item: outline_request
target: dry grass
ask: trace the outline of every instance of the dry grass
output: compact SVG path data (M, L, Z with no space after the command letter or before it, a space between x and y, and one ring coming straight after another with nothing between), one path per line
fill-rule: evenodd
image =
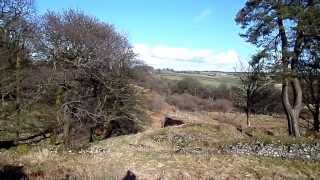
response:
M93 144L88 151L93 152L84 154L65 152L53 152L49 150L52 147L46 145L42 147L35 147L21 154L17 154L16 151L9 151L0 153L0 159L2 164L23 165L25 171L31 179L37 179L64 178L68 175L78 179L121 179L126 173L129 170L135 173L139 179L153 180L154 179L166 179L170 180L179 179L290 179L319 179L320 175L320 162L288 160L261 157L247 156L240 156L205 153L188 153L179 150L184 149L209 149L220 143L233 143L233 141L239 141L246 140L248 137L238 131L234 125L240 125L243 120L244 116L239 114L207 113L198 112L190 113L177 111L167 113L183 120L188 124L180 126L161 129L153 128L137 134L112 138ZM255 129L262 128L271 129L278 128L279 135L284 135L285 126L282 121L271 117L261 116L256 116L253 123ZM235 122L230 123L231 119Z
M112 138L92 146L91 149L104 149L105 153L89 154L81 154L64 152L62 153L54 153L46 149L40 149L18 157L14 160L7 160L7 162L24 165L26 171L29 175L43 172L41 178L60 177L64 177L68 174L79 179L121 179L125 174L128 169L133 172L141 179L191 179L274 179L317 179L320 175L320 162L308 162L267 158L261 158L246 156L242 156L202 154L187 154L175 152L175 147L152 141L151 136L155 132L147 132L135 135Z

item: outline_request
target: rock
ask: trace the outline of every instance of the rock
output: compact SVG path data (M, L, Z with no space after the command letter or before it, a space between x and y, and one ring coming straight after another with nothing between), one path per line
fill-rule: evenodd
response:
M222 150L217 152L221 152L235 154L250 155L263 156L276 157L287 158L291 158L311 160L320 160L320 149L318 148L318 144L297 144L285 145L265 144L258 141L254 143L239 143L232 145L221 146L219 149Z

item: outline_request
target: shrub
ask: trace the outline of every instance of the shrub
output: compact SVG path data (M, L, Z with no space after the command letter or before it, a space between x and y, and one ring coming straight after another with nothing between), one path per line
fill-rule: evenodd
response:
M192 111L201 110L208 110L212 109L212 105L208 100L193 96L189 94L185 93L183 94L174 94L172 95L167 97L166 100L169 104L173 105L182 110Z
M256 94L253 98L253 104L251 110L253 113L271 115L275 113L281 113L283 112L283 108L281 100L281 91L280 89L275 87L275 86L271 84L256 92ZM241 109L245 109L244 104L245 102L243 98L240 94L241 90L235 87L234 87L232 91L232 100L237 107Z
M196 96L197 92L198 91L203 88L203 86L197 79L191 78L185 78L177 82L176 89L174 89L174 92L180 94L184 93L188 93Z
M283 113L283 107L281 99L281 90L275 87L273 86L275 85L270 85L265 88L258 93L255 99L255 107L253 108L255 112L256 113L261 114L265 114L270 115L276 113Z
M167 97L166 100L169 104L173 105L182 110L195 111L197 107L197 104L195 102L196 97L193 96L189 94L174 94Z
M219 112L228 113L232 111L234 109L233 104L230 100L224 99L218 99L214 101L213 104L213 110Z
M151 96L146 97L145 102L144 100L145 104L146 108L147 108L152 111L160 111L163 106L165 102L165 98L162 96L158 94L154 94Z
M228 86L227 85L222 83L218 87L214 88L213 89L213 93L212 91L214 99L223 99L232 100L232 92L233 88Z

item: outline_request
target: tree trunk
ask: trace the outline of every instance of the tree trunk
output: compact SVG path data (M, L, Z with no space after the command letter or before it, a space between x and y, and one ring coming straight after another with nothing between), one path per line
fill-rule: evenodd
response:
M284 109L287 119L288 127L288 134L291 135L292 135L293 132L292 123L291 117L289 113L290 109L290 105L288 95L288 83L286 79L283 80L282 89L282 95L281 93L282 102Z
M69 114L65 113L63 116L63 135L64 143L66 146L70 144L70 134L71 122L71 118Z
M288 129L289 135L296 136L294 137L299 137L300 135L298 121L300 112L302 108L302 91L300 82L297 76L296 71L298 60L298 58L301 52L300 49L302 41L301 31L297 31L297 37L295 42L294 51L293 49L294 56L292 57L289 52L289 45L281 13L279 13L278 16L277 23L279 27L279 34L281 39L282 57L283 74L282 93L282 102L287 117L288 123ZM292 105L291 105L288 93L288 86L290 82L293 92L293 97L294 101ZM298 21L298 27L300 24ZM289 69L289 64L291 66ZM291 57L291 62L290 60Z
M249 113L247 113L247 127L250 127L251 125L249 117Z
M314 131L319 132L320 132L320 108L319 110L320 106L318 103L315 107L316 108L314 113L313 116L314 120L313 125L314 127Z
M2 102L1 105L2 103L2 108L4 108L5 104L5 99L4 101L5 95L3 93L1 98Z
M20 117L21 107L20 92L21 86L20 88L21 82L21 58L20 58L18 53L17 52L16 59L16 91L16 102L15 106L17 115L16 116L16 135L18 139L20 135L21 118Z
M250 127L251 126L250 121L250 110L247 106L246 111L246 121L247 127Z
M247 100L246 105L246 113L247 127L250 127L250 119L249 121L250 115L251 105L250 101L251 103L250 93L249 89L247 89L246 96L246 102Z
M288 90L288 79L284 78L283 82L282 91L282 101L287 118L288 122L288 133L293 136L298 137L300 136L298 120L299 120L299 115L302 108L302 92L299 80L297 78L293 78L291 81L292 83L292 87L295 92L294 95L294 102L293 107L291 104L289 99Z

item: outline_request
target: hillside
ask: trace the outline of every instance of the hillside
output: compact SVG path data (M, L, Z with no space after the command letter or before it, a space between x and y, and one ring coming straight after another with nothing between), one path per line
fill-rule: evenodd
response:
M2 167L7 164L18 167L23 167L23 172L31 179L39 179L52 177L86 179L122 179L128 171L132 172L140 179L273 179L317 179L320 175L320 141L305 138L295 139L286 137L286 126L283 118L261 115L254 116L251 129L241 130L245 122L245 116L238 113L191 112L181 111L167 104L162 104L159 112L146 112L153 122L144 131L137 134L115 137L91 144L88 149L77 151L65 151L60 148L47 142L43 142L39 145L32 146L22 145L7 151L1 151L0 155ZM184 121L183 125L161 128L161 122L167 116ZM291 157L287 157L286 152L277 156L276 151L277 147L286 148L291 147L293 152ZM253 146L255 150L243 151L250 148L245 146ZM310 157L305 156L304 150L307 154L316 153ZM263 151L271 147L269 154ZM272 155L272 148L276 150Z
M278 1L271 0L221 1L128 1L1 0L0 9L0 180L38 180L47 179L70 180L94 179L127 180L160 180L271 179L320 180L320 0Z
M160 72L159 74L161 78L171 80L177 81L186 78L193 78L197 80L206 85L212 86L216 87L222 84L224 84L228 86L238 86L240 82L239 81L239 77L235 76L234 73L222 72L189 72L185 71L187 72Z

